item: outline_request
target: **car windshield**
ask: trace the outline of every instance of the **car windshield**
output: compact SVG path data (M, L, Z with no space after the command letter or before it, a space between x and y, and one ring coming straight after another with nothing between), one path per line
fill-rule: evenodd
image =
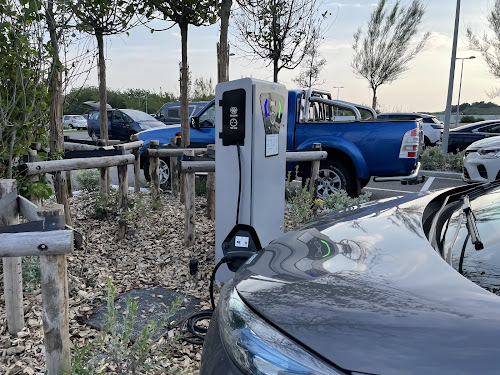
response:
M128 109L122 109L121 111L123 112L133 119L134 121L139 122L152 121L156 122L157 120L152 116L144 112L136 110Z
M455 269L470 280L487 290L500 295L500 183L483 185L473 191L462 194L460 199L447 205L452 209L451 214L446 214L448 218L444 225L438 228L438 238L445 254L449 254L448 260Z
M79 120L85 120L85 118L83 116L79 115L75 116L74 117L73 115L74 119Z

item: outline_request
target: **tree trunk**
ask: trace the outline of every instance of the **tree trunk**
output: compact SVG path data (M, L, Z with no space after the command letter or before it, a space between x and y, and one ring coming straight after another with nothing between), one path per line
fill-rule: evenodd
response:
M188 27L188 23L179 23L181 34L181 39L182 57L180 71L180 91L181 113L181 147L187 147L190 143L189 109L188 86L189 72L187 60L187 45Z
M105 140L107 145L109 140L107 120L107 111L106 106L107 102L106 79L106 66L104 52L104 48L103 35L102 31L96 29L95 32L96 37L98 46L98 70L99 92L99 96L100 106L99 110L100 122L100 134L99 138Z
M220 39L218 47L218 83L228 81L229 79L229 55L228 32L229 21L230 15L230 11L232 4L232 0L222 0L220 14L221 20L220 35Z
M376 87L372 87L373 93L372 104L372 108L375 110L377 110L377 97L376 95L377 89Z

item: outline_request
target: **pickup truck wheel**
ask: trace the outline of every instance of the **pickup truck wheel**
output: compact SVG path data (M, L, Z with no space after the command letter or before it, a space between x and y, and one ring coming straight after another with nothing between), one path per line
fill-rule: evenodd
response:
M132 131L128 134L128 136L127 141L130 142L132 142L131 137L138 132Z
M327 195L335 193L341 190L345 190L350 197L357 197L360 193L360 184L352 172L343 162L336 160L327 159L321 162L318 179L318 197L326 197Z
M160 158L159 161L159 180L160 184L165 184L169 182L170 178L170 165L169 158ZM144 176L147 181L151 181L150 166L149 158L146 158L143 166Z

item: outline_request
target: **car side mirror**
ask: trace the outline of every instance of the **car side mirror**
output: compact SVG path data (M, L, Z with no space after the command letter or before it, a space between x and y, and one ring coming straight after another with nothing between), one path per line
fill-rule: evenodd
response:
M195 116L192 116L191 119L190 124L192 128L197 129L200 127L199 121L199 117Z

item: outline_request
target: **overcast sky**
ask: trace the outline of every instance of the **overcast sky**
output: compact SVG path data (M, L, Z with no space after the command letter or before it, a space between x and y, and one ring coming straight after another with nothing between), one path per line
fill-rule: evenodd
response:
M410 68L402 77L391 84L379 86L378 98L382 111L435 111L444 110L446 103L456 2L455 0L427 0L424 19L419 33L430 32L431 36L425 48L410 64ZM107 76L108 87L114 89L142 88L157 92L164 91L179 93L180 32L176 25L170 30L152 33L144 27L131 29L130 34L106 38ZM339 91L339 99L371 105L371 94L366 80L356 77L351 68L353 34L359 26L366 23L376 4L375 0L347 0L331 1L325 0L325 6L332 14L331 18L332 24L319 51L328 62L320 76L325 82L319 87L333 92L335 98L338 92L333 86L344 86ZM485 29L485 17L494 0L462 0L458 49L457 57L477 56L475 60L465 60L464 65L461 98L460 102L490 101L485 92L500 86L500 82L490 74L482 57L468 48L465 33L466 26L470 25L479 33ZM216 47L219 25L198 28L190 27L188 38L188 61L193 77L211 78L216 82ZM238 55L235 38L231 37L231 51L237 55L230 59L230 80L248 76L272 81L272 67L267 67L264 61L260 64L246 60ZM299 69L292 71L281 70L278 80L289 88L297 88L291 79L299 74ZM459 60L457 65L453 103L457 104L458 86L461 64ZM97 70L95 68L88 76L86 85L97 85ZM160 28L167 23L155 23ZM411 0L402 0L405 5ZM83 84L81 78L77 84Z

